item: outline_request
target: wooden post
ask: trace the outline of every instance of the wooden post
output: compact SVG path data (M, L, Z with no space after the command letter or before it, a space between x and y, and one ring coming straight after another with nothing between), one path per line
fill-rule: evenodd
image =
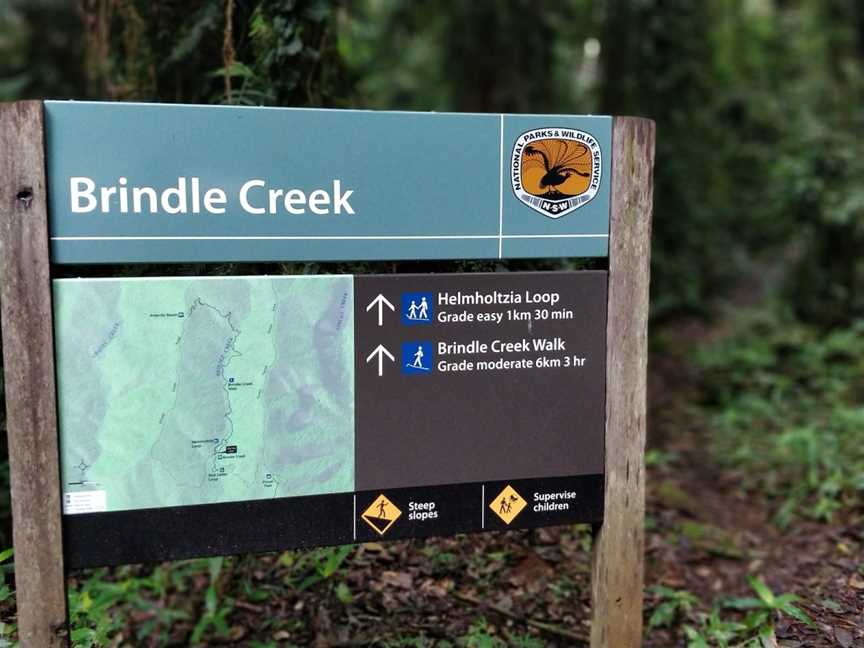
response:
M48 648L67 646L68 636L61 528L61 509L48 234L43 114L41 101L28 101L0 105L0 252L2 331L13 520L13 534L19 639L21 647Z
M595 539L592 581L592 611L591 648L634 648L641 646L644 560L644 452L646 429L647 330L649 301L650 246L655 130L653 121L638 118L616 117L613 122L607 342L606 463L605 519Z

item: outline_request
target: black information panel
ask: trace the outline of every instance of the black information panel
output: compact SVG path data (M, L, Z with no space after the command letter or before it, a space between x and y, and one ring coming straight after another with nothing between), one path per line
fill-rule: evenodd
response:
M354 281L354 492L174 507L83 513L63 516L67 566L72 568L413 537L600 521L603 513L607 272L579 272L355 276Z

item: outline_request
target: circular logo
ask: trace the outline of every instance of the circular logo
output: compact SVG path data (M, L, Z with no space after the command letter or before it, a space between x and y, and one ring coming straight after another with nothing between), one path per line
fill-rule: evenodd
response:
M547 217L557 219L583 206L595 197L600 187L602 164L602 153L596 138L581 130L562 128L541 128L522 133L515 142L511 158L511 183L514 194L523 203Z

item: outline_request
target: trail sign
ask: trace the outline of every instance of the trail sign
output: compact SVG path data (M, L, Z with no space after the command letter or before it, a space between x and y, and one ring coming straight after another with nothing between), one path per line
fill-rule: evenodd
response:
M117 279L58 279L53 283L66 563L73 568L370 539L368 528L357 525L358 510L379 536L397 538L501 528L526 527L602 520L605 365L606 272ZM525 503L506 506L508 514L486 520L488 501L505 483L518 485L532 507L515 520ZM376 527L364 505L370 496L408 514L398 526L394 517ZM407 302L410 326L395 312L374 307ZM282 524L254 524L254 519L281 520ZM429 320L420 332L415 322Z
M604 256L608 254L611 117L420 113L65 102L45 102L52 262L57 263L406 259Z
M64 567L110 564L577 522L592 522L598 530L593 578L592 645L628 648L640 644L647 302L653 126L645 120L599 117L428 114L54 102L0 105L0 244L2 248L2 314L20 635L22 646L58 646L66 643ZM214 261L499 258L609 255L608 271L389 275L115 278L51 279L51 264Z

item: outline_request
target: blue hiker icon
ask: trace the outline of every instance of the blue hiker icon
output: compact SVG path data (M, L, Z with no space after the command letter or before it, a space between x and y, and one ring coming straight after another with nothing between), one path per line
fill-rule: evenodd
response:
M432 343L427 341L402 343L401 366L403 374L428 374L432 372L433 362L433 354Z

